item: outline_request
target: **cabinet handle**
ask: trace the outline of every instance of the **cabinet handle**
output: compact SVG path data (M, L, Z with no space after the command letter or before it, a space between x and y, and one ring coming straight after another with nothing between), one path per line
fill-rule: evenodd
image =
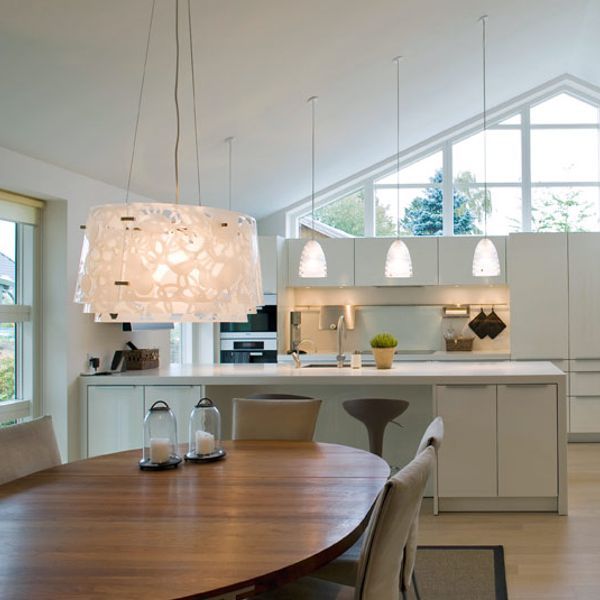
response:
M492 384L449 384L447 385L438 385L437 387L447 388L464 389L481 389L495 386Z
M552 386L557 384L536 383L524 384L512 383L510 384L500 384L504 387L517 388L522 388L543 387L547 387Z

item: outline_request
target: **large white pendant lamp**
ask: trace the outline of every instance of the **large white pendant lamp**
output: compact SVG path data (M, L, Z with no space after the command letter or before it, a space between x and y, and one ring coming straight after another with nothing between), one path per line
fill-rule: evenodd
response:
M483 157L484 179L484 203L483 207L484 219L484 238L479 241L475 249L472 266L472 274L476 277L492 277L500 275L501 270L499 258L497 250L492 240L487 237L487 200L488 196L487 183L487 108L486 85L486 33L487 15L483 15L480 19L482 26L483 102Z
M198 322L245 321L262 301L262 288L255 219L242 213L196 205L179 205L179 148L180 126L178 94L179 66L179 0L175 0L175 32L176 50L175 103L177 128L174 157L175 173L175 203L128 203L129 194L156 0L153 0L137 114L125 204L109 204L91 208L86 224L74 301L84 305L84 312L95 313L97 322ZM196 163L199 170L191 11L189 0L187 4L196 145ZM198 175L198 193L200 197L200 183Z
M311 171L312 175L311 198L311 216L312 220L311 229L311 238L304 246L300 258L298 275L302 278L323 278L327 277L327 263L325 255L321 246L315 238L314 220L315 204L315 108L318 97L313 95L307 101L311 106L312 137L311 138Z
M404 241L400 240L400 192L399 181L397 181L397 238L390 246L387 252L384 271L386 278L408 278L413 276L412 263L410 252ZM397 85L396 104L396 137L397 177L399 177L400 165L400 63L403 58L399 56L394 58L397 68L397 76L396 81Z

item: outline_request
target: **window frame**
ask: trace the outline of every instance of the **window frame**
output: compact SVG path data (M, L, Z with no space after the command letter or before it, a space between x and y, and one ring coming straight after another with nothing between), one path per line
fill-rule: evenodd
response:
M560 182L540 181L533 182L531 175L531 131L539 129L598 129L600 142L600 123L531 124L530 113L532 107L562 93L566 93L597 108L600 116L600 89L580 79L567 75L550 81L488 111L488 129L520 131L521 157L521 181L509 182L487 182L489 187L521 187L521 231L532 232L532 190L537 187L556 188L594 187L600 190L600 167L598 180L584 182L574 181ZM442 168L443 178L441 186L443 194L443 236L453 236L453 170L452 151L453 145L481 131L483 127L483 115L481 114L401 152L399 163L401 170L436 152L442 152ZM376 205L376 191L378 187L396 189L394 184L375 184L376 180L396 172L399 157L393 156L319 192L315 199L315 208L319 208L338 199L362 186L365 200L365 237L376 237L375 209ZM286 211L286 237L299 237L299 220L310 211L310 198L305 198ZM518 114L521 118L519 124L501 124L506 120ZM400 188L422 188L424 184L399 184Z

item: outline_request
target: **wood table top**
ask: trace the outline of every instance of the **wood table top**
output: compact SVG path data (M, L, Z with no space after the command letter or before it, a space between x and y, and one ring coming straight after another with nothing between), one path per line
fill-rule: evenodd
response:
M307 442L226 441L227 459L207 464L182 464L176 470L152 472L138 470L139 450L102 456L52 468L0 486L0 598L12 599L77 598L142 598L147 599L228 597L225 592L242 588L261 590L307 574L332 560L355 542L366 523L368 512L389 473L388 465L375 455L345 446Z

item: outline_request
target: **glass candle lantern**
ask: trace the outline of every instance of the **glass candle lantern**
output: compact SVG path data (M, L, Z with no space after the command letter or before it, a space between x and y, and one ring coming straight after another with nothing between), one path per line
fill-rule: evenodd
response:
M158 470L175 468L182 460L177 451L177 428L175 416L166 402L159 400L153 404L147 413L144 422L144 442L143 457L139 464L140 468L146 470Z
M212 401L208 398L201 398L195 406L190 415L189 438L189 452L185 455L185 459L192 462L204 462L216 460L223 458L226 454L225 450L221 446L221 418L218 410Z

